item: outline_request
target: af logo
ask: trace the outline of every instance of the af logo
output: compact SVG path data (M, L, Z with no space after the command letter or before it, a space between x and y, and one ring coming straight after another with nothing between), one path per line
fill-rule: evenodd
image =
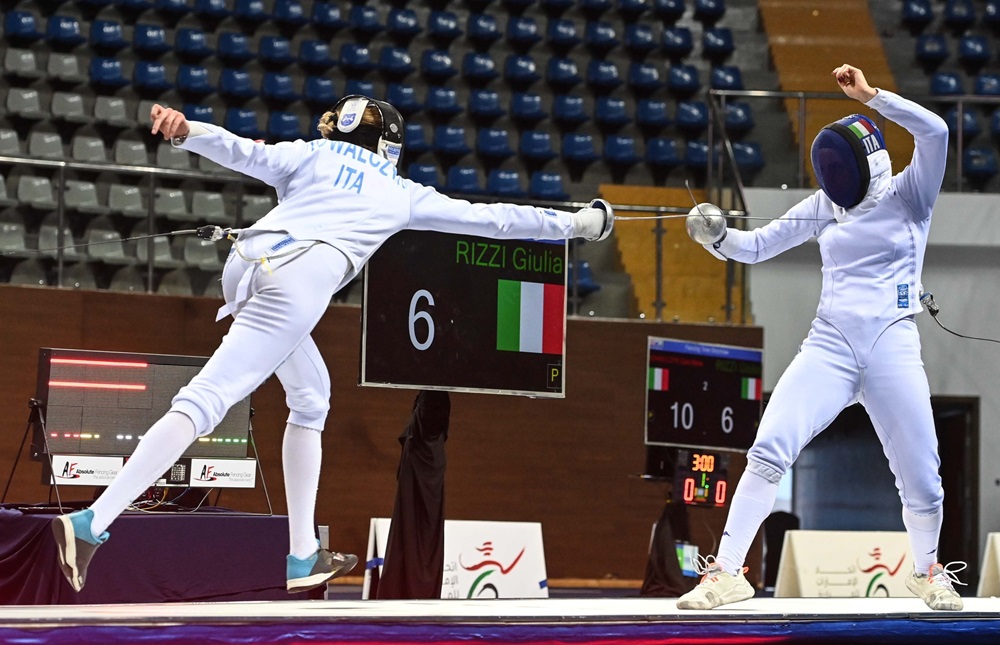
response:
M60 478L65 479L74 479L82 477L76 470L78 464L74 462L69 462L67 461L64 466Z
M214 466L209 466L207 465L202 468L200 475L196 479L199 481L216 481L217 477L213 476Z

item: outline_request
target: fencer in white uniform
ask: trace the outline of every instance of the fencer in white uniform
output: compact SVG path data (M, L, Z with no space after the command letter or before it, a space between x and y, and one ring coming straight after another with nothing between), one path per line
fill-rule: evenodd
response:
M503 239L606 239L615 218L608 203L598 199L576 213L499 203L477 204L450 198L400 176L396 167L403 148L403 119L390 104L359 96L347 96L320 119L321 139L268 145L237 136L215 125L187 121L179 111L155 106L152 111L153 129L179 147L267 183L277 191L278 206L238 236L224 269L222 281L225 304L218 317L235 317L225 338L199 374L174 397L170 411L147 432L117 478L89 509L57 518L53 523L62 568L74 589L82 589L90 557L107 536L106 528L132 501L175 462L191 442L212 432L230 407L247 396L273 373L284 387L289 411L282 449L290 539L287 573L288 592L304 591L352 569L357 557L316 548L314 513L321 463L321 435L329 409L330 381L327 369L310 333L326 311L333 295L351 280L386 239L404 229L430 230Z
M716 257L747 263L760 262L816 237L822 257L822 289L816 317L800 350L776 384L747 457L748 464L735 493L717 556L705 563L702 583L678 600L679 609L706 609L752 597L754 592L744 577L744 558L761 524L773 508L779 481L805 445L830 424L845 407L859 401L868 412L896 480L915 567L906 585L933 609L960 609L963 603L953 587L955 570L938 564L937 550L942 521L943 494L929 388L920 354L920 342L913 316L920 311L921 273L934 202L942 184L948 149L948 128L939 116L889 91L871 88L860 70L845 64L833 72L843 91L907 130L915 139L912 162L894 177L880 131L869 118L855 114L829 125L818 134L812 146L812 160L821 189L791 208L785 215L754 231L723 229L720 239L704 246Z

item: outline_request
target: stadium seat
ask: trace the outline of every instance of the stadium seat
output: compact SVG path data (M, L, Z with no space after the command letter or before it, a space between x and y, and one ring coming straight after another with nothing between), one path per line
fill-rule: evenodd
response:
M543 109L541 96L537 93L521 92L515 92L511 98L510 114L513 121L523 126L532 126L544 120L548 117L548 113Z
M229 16L230 12L227 6L226 0L195 0L192 12L194 15L203 19L213 21L220 20Z
M216 89L210 82L208 68L202 65L180 65L177 70L176 85L178 92L185 95L197 97L202 97L213 93Z
M178 19L191 11L186 0L155 0L155 8L156 12L171 19Z
M46 286L49 284L45 269L39 261L34 259L27 259L17 264L12 270L8 282L11 284L33 286Z
M97 136L83 135L75 135L72 139L70 144L71 152L71 158L76 161L87 162L108 162L107 151L101 138Z
M445 190L450 193L467 194L481 194L483 191L479 183L478 171L475 167L461 166L452 166L447 170L446 179Z
M28 136L28 152L29 156L33 157L55 159L59 159L64 156L61 138L56 132L35 131Z
M465 128L452 126L440 125L435 127L434 131L433 148L434 152L442 156L452 158L458 158L468 154L473 151L466 142L466 133Z
M238 21L255 26L266 22L270 17L264 5L263 0L236 0L233 10L233 17Z
M604 129L614 130L630 123L631 119L626 108L626 102L624 99L605 96L599 96L595 101L595 107L594 120L597 125Z
M88 80L88 75L84 73L82 64L79 58L73 54L50 52L46 65L46 75L52 80L70 83L81 83Z
M712 68L710 75L710 86L712 89L725 90L743 90L744 88L741 71L738 67L721 65Z
M678 61L687 57L693 50L694 45L692 33L690 29L686 27L675 27L665 28L661 37L661 47L664 54L672 61Z
M934 69L948 58L950 54L946 37L942 34L925 34L918 37L915 46L915 57L917 61L927 69Z
M462 78L471 85L476 86L480 86L485 85L499 76L493 57L485 53L471 51L464 53L462 65Z
M708 144L704 141L695 141L687 141L684 158L684 164L690 170L696 172L706 172L709 161L709 151Z
M301 27L309 22L309 20L305 13L302 3L298 0L284 0L275 2L272 14L272 20L280 26L295 28Z
M434 164L419 164L415 163L408 166L407 173L407 177L413 181L419 184L437 189L441 189L437 168Z
M643 159L636 151L636 143L635 138L630 136L613 135L607 137L604 143L604 161L612 167L625 168L632 166Z
M493 169L488 174L486 188L486 193L492 195L505 198L522 198L526 196L526 192L521 185L521 175L515 170Z
M45 119L49 114L42 109L38 90L22 88L9 88L5 103L7 113L26 119L36 120Z
M66 268L63 275L61 286L74 289L81 289L96 290L98 287L93 267L85 263L81 262L72 265Z
M682 65L672 65L668 71L667 84L668 91L673 95L679 98L686 98L698 92L701 88L701 82L697 68L693 65L680 64Z
M478 130L476 138L476 151L479 157L492 162L499 162L514 156L515 152L511 147L509 141L509 135L507 130L494 128L485 128Z
M978 95L991 96L1000 96L1000 74L992 73L981 73L975 78L974 85L974 93Z
M61 15L54 15L49 19L46 30L46 39L51 46L58 48L70 48L75 47L86 42L86 38L82 33L80 20L77 16Z
M257 119L257 114L255 110L232 107L226 109L224 120L223 127L238 136L254 139L260 138L261 133L258 126Z
M21 49L8 47L4 53L3 64L3 68L4 74L12 77L30 80L42 77L44 74L40 67L34 51L27 49Z
M587 22L584 33L584 44L595 56L602 57L620 44L614 26L610 23L598 21Z
M573 59L556 56L550 58L546 66L546 83L556 92L566 92L571 90L577 85L582 82L582 78L579 74L577 64Z
M660 99L650 98L639 99L636 104L635 119L637 125L643 130L647 132L657 132L667 127L671 124L666 101Z
M594 139L592 135L579 133L569 133L563 136L561 154L563 160L568 163L578 167L588 165L600 159L600 155L596 152Z
M663 86L659 71L659 66L654 64L637 62L632 62L629 67L628 74L628 86L637 94L645 95L655 92Z
M963 175L975 185L982 184L996 176L999 170L996 150L992 147L978 147L974 148L966 148L963 152Z
M624 18L626 22L633 22L650 8L648 0L618 0L617 5L617 13Z
M226 68L220 72L219 81L219 91L220 95L226 98L243 99L251 98L257 95L257 91L251 83L251 78L249 72L239 69L230 69Z
M81 246L71 246L76 240L67 218L64 219L63 228L63 238L61 243L59 239L59 214L54 212L44 216L38 230L38 236L37 245L40 255L47 257L57 257L59 253L58 249L63 246L62 252L65 259L78 260L85 256L86 248Z
M540 171L536 171L532 173L529 182L529 195L534 198L539 199L557 201L564 201L570 197L563 187L562 175L555 173Z
M392 8L388 14L386 28L387 34L396 42L403 45L407 44L421 32L416 12L412 9L400 8Z
M191 169L193 158L197 156L174 146L168 142L162 142L157 145L155 163L156 167L182 169Z
M693 16L695 20L700 22L707 28L714 26L716 22L722 19L726 11L726 6L724 0L695 0Z
M717 27L704 30L702 40L702 48L703 56L708 59L714 64L719 64L732 55L735 47L732 31L728 28L722 27Z
M685 9L685 4L684 0L653 0L652 5L653 14L662 21L665 26L672 25L683 16Z
M932 23L934 19L934 13L930 0L903 0L901 15L901 23L913 33L918 33Z
M143 142L139 140L124 138L119 138L114 145L114 150L113 154L115 163L126 165L149 165L149 154Z
M530 56L512 54L507 56L504 65L503 76L508 85L520 89L524 89L538 81L540 77L535 62Z
M57 205L54 195L52 184L49 178L22 175L17 178L15 194L17 201L32 208L43 210L54 209Z
M754 128L755 123L750 105L741 101L726 102L725 121L725 130L732 136L738 138L744 135Z
M596 59L592 59L588 64L587 75L587 84L596 94L607 94L612 92L623 83L618 68L613 62Z
M984 6L981 21L984 27L988 28L995 34L1000 28L1000 0L987 0Z
M136 186L129 186L121 184L110 184L108 192L108 205L111 211L122 214L128 217L137 218L147 216L147 208L144 203L142 191Z
M470 42L478 49L484 49L488 48L502 37L495 17L487 14L474 14L469 15L467 26L467 33L466 38Z
M451 57L447 51L441 50L425 50L421 56L420 70L422 75L425 79L433 84L442 84L459 72L454 66Z
M295 88L293 78L291 74L280 72L264 72L261 88L261 95L264 100L281 103L286 103L298 100L300 98L298 93Z
M120 21L102 19L92 21L90 27L88 43L91 48L102 54L108 54L117 52L127 47L128 43L125 39L123 33L123 27Z
M374 83L371 81L356 79L348 79L345 84L344 95L349 95L356 94L366 96L374 96Z
M242 211L241 216L243 222L256 222L269 213L274 208L276 204L271 195L244 195L242 202Z
M327 41L311 39L302 41L299 46L299 52L298 61L300 66L307 70L315 72L323 72L333 67L337 62L332 58L330 47Z
M294 113L282 111L272 111L269 115L267 123L267 129L269 137L271 141L292 141L305 138L298 117Z
M995 139L1000 139L1000 108L995 109L990 116L990 135Z
M130 127L135 125L135 121L128 116L124 99L117 97L98 96L95 100L94 107L94 115L96 121L119 127Z
M521 133L518 153L522 159L543 163L558 156L552 146L552 140L550 132L529 130Z
M202 29L194 28L181 28L176 31L174 49L180 59L190 61L199 61L212 55L214 51L208 44L206 33Z
M16 214L4 211L6 212L0 213L0 253L6 254L12 254L22 256L27 255L27 250L25 225L22 217Z
M168 79L166 73L166 68L163 63L152 61L136 61L133 71L132 85L136 90L155 93L159 93L170 89L174 86Z
M512 16L508 21L506 33L506 42L515 49L525 52L542 40L538 24L534 18L522 16Z
M289 39L282 36L265 36L260 39L259 44L257 58L262 64L272 66L285 66L294 62L295 58L292 52L291 43Z
M151 255L155 267L162 268L176 268L183 264L175 258L171 247L170 238L166 235L157 234L162 231L154 229L153 233L154 237L130 243L134 248L134 256L140 265L146 265ZM150 230L147 221L140 221L135 224L129 233L129 237L150 236Z
M214 110L212 106L206 105L185 103L182 107L182 111L188 120L199 121L207 123L215 123Z
M734 158L737 166L741 173L751 176L764 167L764 161L760 144L755 142L748 143L744 142L734 142L733 145Z
M678 152L676 141L670 138L658 137L646 140L646 163L651 166L661 169L671 169L680 165L682 161Z
M582 38L578 35L577 26L572 20L566 19L549 19L546 30L546 39L549 45L561 54L564 54L570 49L582 42Z
M114 273L111 279L108 287L109 291L125 293L144 293L146 290L146 285L144 277L135 266L123 266Z
M556 94L553 99L553 110L552 117L554 122L561 127L568 128L575 128L585 123L590 120L590 116L586 113L585 108L584 100L582 96L574 95Z
M427 92L424 109L433 116L442 117L446 119L462 113L463 109L459 103L456 90L444 87L430 87Z
M630 56L641 60L657 48L657 44L651 27L646 24L630 24L625 27L624 47Z
M367 45L352 43L344 43L341 48L340 53L340 66L349 77L354 76L359 77L363 76L376 67L375 63L371 59L370 49Z
M468 105L468 113L471 118L486 122L490 122L505 115L507 111L501 106L499 93L495 90L479 89L473 89L470 93Z
M974 3L970 0L948 0L945 4L942 21L945 26L953 31L957 34L961 33L970 28L975 24L976 19Z
M593 273L589 261L584 260L579 262L579 272L573 262L567 263L567 282L569 291L572 295L574 289L578 297L585 297L601 289L601 287L594 279Z
M325 33L331 34L348 26L347 21L343 19L340 7L337 3L333 2L318 1L313 3L311 18L312 25Z
M17 133L14 129L4 127L0 129L0 155L10 155L17 156L22 154L21 147L21 141Z
M965 93L961 76L957 73L953 72L938 72L931 78L930 91L931 95L938 96L948 96L961 95Z
M217 46L217 56L219 60L228 65L240 66L256 57L252 50L251 52L249 39L245 34L234 32L224 32L219 34Z
M392 105L406 118L407 118L423 109L423 105L417 98L414 86L395 83L390 83L387 88L386 95L386 100ZM409 141L406 141L407 148L409 148Z
M450 11L432 11L428 17L427 28L428 35L440 48L445 49L456 39L462 35L462 31L459 25L458 16L454 13Z
M22 10L7 11L4 21L4 38L19 46L27 45L42 39L44 34L39 29L39 19L33 12Z
M192 236L184 238L181 257L185 265L192 268L196 268L202 271L215 271L221 269L223 264L219 256L218 248L215 242Z
M961 38L958 47L958 62L968 71L972 73L976 72L990 61L992 56L989 40L986 36L966 35Z
M194 292L190 277L185 269L179 268L168 272L163 275L158 284L155 292L160 295L177 296L193 296Z
M980 133L981 128L976 118L974 110L970 109L972 107L967 105L962 114L961 127L959 127L958 120L958 112L957 107L953 107L947 110L944 116L944 119L948 127L951 141L956 143L959 135L966 144Z
M579 0L577 5L578 11L590 20L593 20L601 16L612 8L612 0Z
M108 207L100 204L98 200L96 185L91 181L66 180L63 195L64 204L68 209L87 214L103 214L109 211Z
M407 48L392 46L386 46L381 49L378 60L377 66L379 71L385 78L393 80L401 80L416 70Z
M358 4L353 4L350 10L349 17L349 25L351 30L360 38L364 40L370 39L382 32L384 28L380 21L377 8Z
M172 49L170 44L166 41L166 29L161 25L141 24L135 26L133 32L132 50L141 56L156 57Z
M676 109L675 122L678 130L689 136L697 136L708 127L708 106L702 101L678 101Z
M179 189L167 188L156 188L154 191L154 212L158 215L163 216L169 219L179 221L191 221L195 219L188 208L184 190Z

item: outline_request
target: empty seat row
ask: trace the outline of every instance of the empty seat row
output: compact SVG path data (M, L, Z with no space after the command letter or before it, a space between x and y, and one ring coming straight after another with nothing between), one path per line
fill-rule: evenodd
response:
M166 272L156 281L155 293L162 295L198 296L221 298L220 275L219 271L213 271L207 280L197 280L205 283L204 289L199 291L194 288L196 280L192 280L191 272L204 274L208 271L203 269L177 268ZM35 259L28 259L18 263L12 270L7 283L15 285L44 286L56 286L54 268L47 268L45 263ZM116 269L111 277L107 286L108 290L129 293L146 293L146 280L145 273L135 266L127 265ZM74 289L88 289L95 290L99 288L97 276L94 266L84 261L79 261L65 266L61 286Z
M990 63L993 57L990 37L979 35L965 35L959 39L957 49L956 61L965 68L971 71L977 71L984 66ZM925 34L918 37L915 46L915 57L918 62L926 67L933 68L939 66L951 57L951 51L947 37L942 34Z
M943 26L953 31L958 32L973 28L977 22L977 13L975 3L971 0L947 0L944 4L941 16ZM934 3L930 0L904 0L901 7L901 23L916 32L922 31L934 22L935 16ZM983 5L981 19L982 25L995 29L1000 28L1000 0L987 0Z
M961 73L952 71L934 73L930 79L930 94L938 96L955 96L968 94L967 76ZM972 78L972 88L974 94L984 96L1000 96L1000 74L992 72L983 72Z

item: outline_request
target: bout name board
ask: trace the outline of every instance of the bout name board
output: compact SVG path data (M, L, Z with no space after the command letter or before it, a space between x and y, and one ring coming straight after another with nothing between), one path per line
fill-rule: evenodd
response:
M562 398L564 394L565 315L567 243L492 239L432 232L404 231L391 237L372 258L365 269L360 384L368 386L401 387Z

